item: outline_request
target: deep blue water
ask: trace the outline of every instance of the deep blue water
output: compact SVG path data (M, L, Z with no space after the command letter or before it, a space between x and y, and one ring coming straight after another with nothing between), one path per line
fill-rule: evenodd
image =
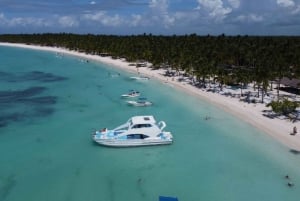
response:
M153 80L146 82L136 82L128 78L133 75L94 61L83 62L78 58L65 55L58 57L55 53L0 46L0 201L12 201L27 200L34 201L47 200L56 201L65 200L142 201L157 201L159 195L177 196L180 201L197 201L201 200L216 201L225 200L298 201L300 193L300 155L275 141L270 137L242 121L204 101L199 100L169 86ZM113 148L103 147L93 143L90 137L92 130L104 127L113 128L126 121L133 115L155 115L157 120L163 120L168 124L166 129L173 133L174 141L172 145L164 146L129 148ZM154 102L153 107L141 108L130 107L119 96L131 89L139 90L143 96ZM291 189L286 185L289 181L295 184ZM283 178L286 174L290 175L290 180ZM205 116L211 116L210 120L205 120Z

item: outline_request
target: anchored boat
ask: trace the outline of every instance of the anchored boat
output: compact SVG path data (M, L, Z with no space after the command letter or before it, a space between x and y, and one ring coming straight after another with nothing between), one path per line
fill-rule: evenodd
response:
M131 90L126 94L122 94L121 97L124 98L131 98L140 96L140 92L136 90Z
M137 100L133 100L127 101L128 104L133 106L140 107L147 106L151 106L153 104L150 100L149 102L146 98L140 98Z
M153 116L135 116L131 118L125 123L121 125L114 129L110 130L106 128L94 132L92 136L93 140L98 143L102 145L116 147L120 147L143 146L156 145L171 144L173 141L173 137L171 133L163 130L166 126L166 124L163 120L157 123Z

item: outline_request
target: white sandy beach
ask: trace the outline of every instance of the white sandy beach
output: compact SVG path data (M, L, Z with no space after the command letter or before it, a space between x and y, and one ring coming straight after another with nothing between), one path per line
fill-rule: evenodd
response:
M145 76L159 80L163 83L166 83L197 97L205 100L215 105L245 121L268 134L289 148L295 150L300 151L300 133L295 135L291 135L294 125L300 130L300 122L291 122L290 120L277 118L272 119L263 115L263 110L270 110L270 108L265 107L265 104L258 103L254 104L250 104L241 101L237 98L228 97L217 93L207 92L185 82L180 82L175 79L163 76L164 70L155 70L145 67L139 68L139 73ZM64 54L68 54L81 57L85 59L99 61L130 72L137 73L137 70L135 66L129 66L128 62L118 59L113 59L109 57L102 57L95 55L89 55L61 48L49 47L7 43L0 43L0 45L5 46L17 47L48 51Z

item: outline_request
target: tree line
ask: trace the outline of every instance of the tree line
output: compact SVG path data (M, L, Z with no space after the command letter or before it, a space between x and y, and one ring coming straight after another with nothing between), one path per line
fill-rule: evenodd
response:
M201 86L205 87L207 83L207 78L214 78L219 82L221 87L226 84L238 84L241 88L249 83L255 83L262 97L272 85L270 81L276 81L280 87L280 82L283 77L296 78L300 78L300 37L296 36L225 36L224 34L219 36L201 36L194 34L176 36L178 35L168 36L147 34L126 36L110 35L97 35L89 34L83 35L66 33L50 34L6 34L0 35L0 41L5 42L20 43L56 47L63 47L72 50L98 55L105 53L115 58L123 57L130 62L141 60L149 61L153 64L153 68L171 68L178 71L182 70L196 77ZM279 86L278 88L278 96L279 98Z

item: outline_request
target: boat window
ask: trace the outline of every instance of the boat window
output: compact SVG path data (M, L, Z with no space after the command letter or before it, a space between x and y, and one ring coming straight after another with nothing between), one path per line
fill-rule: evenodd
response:
M115 131L119 131L128 130L128 126L124 127L118 129L115 129Z
M149 136L141 134L129 134L131 135L127 135L127 139L144 139L149 137Z
M142 133L142 139L148 138L150 136L144 135Z
M150 124L137 124L132 127L133 129L138 128L148 128L153 126Z
M114 135L118 135L122 133L123 133L123 131L117 130L115 130Z

